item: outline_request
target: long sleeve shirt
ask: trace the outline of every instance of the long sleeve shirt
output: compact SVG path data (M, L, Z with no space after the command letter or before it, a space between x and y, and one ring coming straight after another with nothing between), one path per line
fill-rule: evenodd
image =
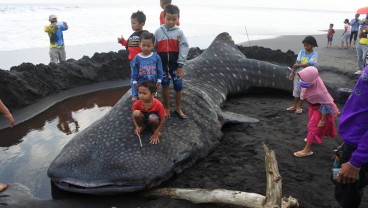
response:
M160 56L155 53L151 53L150 55L145 57L140 54L134 57L134 59L130 62L132 72L131 76L131 80L133 84L139 83L144 80L150 80L156 83L161 83L163 75L163 69Z
M353 166L360 168L364 164L368 164L368 98L368 67L366 67L363 73L359 79L353 90L351 95L347 101L342 112L340 120L339 128L339 132L344 142L357 148L353 153L350 162Z

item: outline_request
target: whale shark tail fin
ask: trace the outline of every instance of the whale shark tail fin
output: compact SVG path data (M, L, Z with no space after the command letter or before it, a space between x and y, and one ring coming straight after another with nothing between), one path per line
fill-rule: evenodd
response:
M233 124L250 123L254 123L259 122L259 120L254 118L248 117L248 116L235 113L226 111L221 111L217 113L219 118L220 123L221 121L222 126L226 124Z

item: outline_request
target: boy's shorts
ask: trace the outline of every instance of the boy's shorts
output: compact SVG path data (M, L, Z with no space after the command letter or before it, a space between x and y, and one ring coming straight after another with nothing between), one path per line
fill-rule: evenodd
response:
M301 90L300 81L299 83L300 78L296 75L294 76L293 85L293 97L299 97L300 99Z
M154 113L151 113L153 114L147 112L143 112L144 118L144 122L148 124L146 125L151 125L151 123L149 117L151 116L155 117L157 120L161 120L160 119L159 115L158 115Z
M177 91L181 91L183 87L183 82L182 78L176 75L176 71L169 71L169 73L164 73L163 76L162 80L161 85L165 87L170 85L170 80L173 80L174 90Z
M328 37L327 40L328 38L328 42L332 42L333 41L333 37Z

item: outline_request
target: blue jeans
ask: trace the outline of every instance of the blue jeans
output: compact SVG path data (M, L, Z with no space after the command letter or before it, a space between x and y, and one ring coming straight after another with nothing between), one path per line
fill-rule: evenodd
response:
M363 70L365 66L367 51L368 51L368 47L367 45L363 45L358 42L356 44L357 58L358 66L359 70Z

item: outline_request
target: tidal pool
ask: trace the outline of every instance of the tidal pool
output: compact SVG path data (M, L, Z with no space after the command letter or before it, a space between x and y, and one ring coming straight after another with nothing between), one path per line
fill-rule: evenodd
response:
M129 89L125 87L96 92L68 99L53 106L48 110L25 122L10 128L5 129L0 131L0 182L11 184L12 183L19 183L28 187L34 196L43 199L52 199L52 190L51 182L47 175L47 170L52 160L57 156L60 151L68 141L72 139L75 134L84 129L107 113L124 94Z

